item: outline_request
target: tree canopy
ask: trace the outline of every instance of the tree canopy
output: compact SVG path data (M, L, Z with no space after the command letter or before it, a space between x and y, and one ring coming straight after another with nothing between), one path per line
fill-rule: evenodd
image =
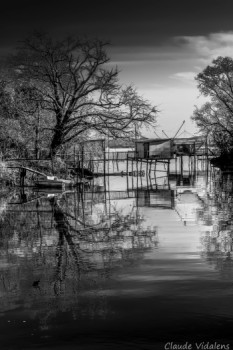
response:
M157 115L157 109L139 95L134 87L130 86L122 87L118 81L118 69L111 67L106 50L108 44L99 40L83 40L79 38L70 37L56 41L52 39L46 34L34 33L32 36L23 41L19 50L10 58L8 71L16 85L21 89L22 104L26 104L29 109L33 107L35 112L43 114L44 122L43 130L50 131L49 142L50 155L54 155L63 146L73 141L77 141L84 135L92 131L115 138L125 136L131 136L136 126L149 125L154 127ZM33 110L22 113L29 116L32 123ZM27 93L22 93L22 87L27 88ZM38 119L34 118L34 124L38 123Z
M208 65L202 72L198 74L196 78L199 90L204 96L209 97L209 101L200 108L196 108L193 114L192 118L203 133L210 138L221 154L225 154L229 155L233 153L233 60L229 57L220 57L212 61L212 65Z

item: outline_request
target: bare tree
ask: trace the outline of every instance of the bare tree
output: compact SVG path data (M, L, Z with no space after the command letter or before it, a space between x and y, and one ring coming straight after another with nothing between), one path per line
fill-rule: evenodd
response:
M145 124L154 125L157 111L150 103L139 96L131 86L123 88L118 84L118 68L111 68L109 64L109 58L106 53L107 44L99 40L82 40L71 37L58 41L54 41L46 34L36 33L24 41L18 52L10 59L12 70L19 81L26 81L36 89L38 95L44 101L41 105L42 109L48 112L48 128L53 131L50 144L50 156L54 155L60 147L92 130L109 136L118 137L131 134L135 124L141 125Z

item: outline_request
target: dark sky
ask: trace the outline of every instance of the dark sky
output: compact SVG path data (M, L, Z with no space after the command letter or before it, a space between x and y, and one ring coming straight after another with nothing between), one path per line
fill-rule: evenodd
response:
M199 95L194 78L203 68L219 55L233 56L233 0L159 0L142 0L138 2L127 0L110 1L102 0L91 1L69 0L60 1L52 0L12 0L4 0L0 9L0 55L4 54L17 45L18 41L23 39L34 30L46 31L56 38L61 38L70 34L80 36L84 35L110 41L109 54L113 63L118 65L121 72L119 77L122 84L133 84L143 96L149 100L161 110L159 121L160 127L166 129L168 134L174 134L183 120L186 120L187 130L194 132L194 127L190 121L190 117L196 104L200 104Z
M90 1L68 0L61 1L49 0L32 1L27 0L7 1L5 0L0 9L0 43L1 47L14 45L16 41L22 38L34 29L38 29L48 31L58 36L69 33L74 33L79 35L85 34L111 40L112 44L118 46L130 46L135 45L146 46L162 44L172 36L189 35L201 35L213 32L228 31L233 29L232 19L233 11L233 0L199 0L195 1L165 0L155 1L141 0L139 3L127 0L124 1L120 0L115 2L103 0Z

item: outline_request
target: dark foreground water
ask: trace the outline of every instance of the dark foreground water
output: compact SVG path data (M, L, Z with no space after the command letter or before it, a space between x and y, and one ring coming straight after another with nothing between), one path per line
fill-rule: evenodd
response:
M230 174L222 175L216 171L204 171L202 166L196 174L145 179L112 177L105 180L97 178L85 192L46 193L29 191L13 193L6 201L1 201L0 240L0 349L215 349L233 349L233 254L232 250L233 224L233 199L232 178Z

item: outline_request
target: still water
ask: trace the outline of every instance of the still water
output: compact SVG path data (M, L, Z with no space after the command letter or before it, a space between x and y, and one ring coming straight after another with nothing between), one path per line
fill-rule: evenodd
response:
M109 176L105 179L96 177L84 192L71 191L63 192L36 192L29 188L25 193L17 191L1 201L0 222L0 349L177 349L179 344L184 349L196 349L200 344L200 349L230 349L233 343L233 253L232 249L233 225L233 178L231 174L223 174L200 162L194 172L168 176L161 171L149 178Z

